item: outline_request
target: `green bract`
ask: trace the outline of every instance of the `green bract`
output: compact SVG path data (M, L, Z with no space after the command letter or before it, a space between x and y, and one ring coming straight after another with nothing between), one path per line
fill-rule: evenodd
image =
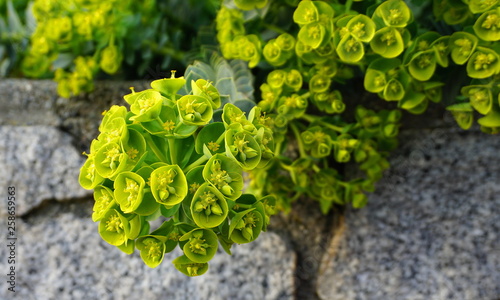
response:
M125 243L127 239L124 228L128 226L128 222L126 218L120 213L114 209L110 209L104 216L100 221L99 226L99 233L104 240L110 244L115 246L119 246Z
M161 96L160 92L153 90L146 90L144 91L131 94L124 98L130 105L130 110L134 115L129 119L136 122L145 122L150 121L156 119L159 115L165 98Z
M226 198L233 200L237 199L241 195L241 191L243 187L243 179L241 175L242 170L239 164L234 160L222 154L216 154L207 162L203 170L203 175L204 179L221 192Z
M373 38L370 42L370 46L373 51L378 54L386 58L393 58L399 56L404 50L404 45L403 38L400 33L396 28L388 27L384 27L384 28L377 30Z
M497 7L496 9L485 12L477 19L473 27L475 34L481 39L487 41L496 41L500 40L500 7Z
M187 182L184 173L178 165L165 165L167 166L162 166L154 170L151 174L151 190L156 201L161 204L168 206L172 206L181 202L187 194Z
M204 182L197 190L194 196L190 207L194 222L201 228L212 228L218 226L226 219L228 212L228 206L225 197L215 188Z
M454 32L449 41L451 50L451 57L453 61L457 64L461 65L467 62L467 61L473 53L478 43L477 37L473 35L466 32Z
M187 258L196 263L206 263L210 261L214 256L217 251L218 243L217 237L215 233L211 230L207 229L196 229L187 233L178 240L181 241L187 241L184 246L183 250Z
M179 115L183 123L187 125L194 125L198 126L207 124L212 118L213 113L212 104L209 99L205 97L192 95L187 95L180 98L177 102L177 106L179 113Z
M487 78L497 73L498 73L500 67L499 56L494 50L484 47L477 47L475 52L473 53L468 62L466 68L468 76L472 78L476 78L480 79Z
M373 19L377 22L377 19L382 19L385 25L389 27L405 27L412 19L412 14L410 10L403 0L390 0L384 2L378 6L373 15Z

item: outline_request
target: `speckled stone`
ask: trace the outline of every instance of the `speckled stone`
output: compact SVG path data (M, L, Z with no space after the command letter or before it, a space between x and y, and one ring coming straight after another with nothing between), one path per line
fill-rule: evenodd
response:
M78 178L79 170L84 162L84 157L71 144L72 138L67 134L62 132L51 126L24 126L0 125L0 171L0 186L2 191L6 191L8 185L15 187L17 192L17 201L16 214L22 215L41 204L45 200L52 200L65 201L82 197L91 194L79 185ZM0 201L0 216L6 215L6 201Z
M363 299L440 300L497 300L500 296L500 174L500 138L475 131L469 132L453 129L406 130L401 136L402 145L391 157L391 168L377 186L377 190L369 198L369 203L363 210L348 210L344 231L337 250L323 258L323 267L327 270L319 277L318 292L322 299L337 300Z
M91 221L91 201L77 203L50 205L22 220L18 219L18 251L16 299L28 300L79 299L177 299L181 300L222 299L293 299L295 263L296 256L281 237L271 232L265 232L253 243L234 246L232 257L220 250L210 263L210 268L204 276L190 278L177 271L170 262L181 253L178 249L173 253L167 254L161 265L154 269L147 267L142 261L137 251L129 256L102 240L97 232L97 224ZM0 299L13 299L3 278L0 282ZM7 262L3 258L0 262L0 270L7 270ZM7 247L0 247L0 257L6 257ZM2 226L1 235L5 234Z

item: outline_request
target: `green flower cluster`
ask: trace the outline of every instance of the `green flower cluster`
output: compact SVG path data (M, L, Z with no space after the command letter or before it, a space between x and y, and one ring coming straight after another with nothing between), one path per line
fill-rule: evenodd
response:
M443 88L451 73L464 64L466 74L472 81L461 90L460 103L448 107L462 128L467 129L472 125L474 110L485 116L478 121L484 131L492 133L500 132L499 57L500 3L496 1L464 1L434 0L430 6L419 0L357 1L348 0L343 4L336 1L276 1L268 0L253 6L237 1L226 1L216 18L217 36L224 57L246 60L250 68L258 67L266 76L260 87L262 100L257 105L271 121L275 139L277 159L264 170L253 171L252 191L258 195L276 194L280 208L287 209L292 201L304 194L319 201L325 214L334 203L343 204L352 203L356 208L366 204L366 192L372 192L374 184L388 166L386 156L396 145L401 109L417 115L425 112L430 103L440 103L443 98ZM361 106L349 109L344 95L353 90L350 85L362 81L364 89L397 106L392 110L375 111ZM339 164L354 162L365 175L351 180L344 179L337 170ZM416 17L420 18L430 9L436 21L441 20L454 26L442 31L442 25L415 21ZM297 140L295 155L289 156L289 139ZM288 19L283 16L284 12L290 13Z
M76 0L61 1L57 0L34 0L32 11L37 25L31 36L29 48L21 65L22 71L25 75L36 78L53 76L58 84L58 93L64 97L92 91L94 78L99 76L120 75L120 77L128 76L127 67L133 67L134 79L143 75L152 64L164 67L175 65L185 67L185 51L192 50L194 43L185 42L184 35L189 36L211 21L217 4L213 1L206 1L201 5L194 1L175 0L161 1L154 0L136 1L126 0L98 1ZM187 16L186 20L180 19L178 15ZM174 7L179 15L172 13Z
M93 78L99 69L109 74L115 74L123 62L123 45L122 40L130 26L140 26L140 22L135 19L134 14L143 14L145 18L154 11L155 1L147 1L139 5L131 1L108 1L104 2L73 0L67 1L45 0L36 0L32 7L37 26L31 37L31 46L22 64L22 70L27 76L40 77L55 70L55 79L58 83L58 91L61 96L68 97L72 94L91 91L93 87Z
M170 78L153 81L150 89L125 95L125 100L130 106L130 111L124 106L113 106L105 113L99 129L101 134L91 143L87 160L81 169L79 180L82 187L94 190L95 203L92 216L93 221L99 222L99 232L103 240L129 254L138 249L145 264L153 268L162 262L164 255L179 246L184 253L172 262L179 271L189 276L201 275L207 271L209 261L215 256L219 243L228 254L234 242L240 244L252 242L268 227L270 215L275 213L276 199L271 196L257 198L249 194L242 194L244 184L242 172L265 167L274 157L273 134L268 126L260 121L262 117L258 107L253 108L248 117L236 106L229 103L223 107L222 122L213 122L213 112L221 106L221 96L211 82L201 79L191 81L189 93L183 96L178 94L179 89L187 87L185 78ZM158 218L163 218L165 222L158 228L151 230L150 222Z

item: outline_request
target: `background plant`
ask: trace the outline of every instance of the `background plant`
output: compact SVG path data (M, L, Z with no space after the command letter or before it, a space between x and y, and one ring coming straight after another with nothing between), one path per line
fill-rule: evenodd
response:
M71 0L67 1L49 0L35 0L33 6L33 12L37 26L30 39L30 47L22 65L22 71L27 76L36 78L53 76L58 83L58 91L61 96L67 97L92 90L94 77L98 76L102 78L105 74L123 78L142 78L151 66L156 66L160 69L170 68L175 69L184 69L194 54L189 54L190 51L196 52L196 33L202 27L210 23L217 6L217 1L182 1L178 0L160 1L153 0L143 1L93 1Z
M273 194L277 196L282 207L286 209L294 199L304 195L319 201L325 214L334 203L363 207L366 203L366 192L374 191L374 184L388 166L387 155L395 146L402 110L415 114L423 113L431 103L442 102L443 88L463 83L460 96L448 106L460 126L466 130L472 126L474 111L484 116L477 120L484 132L497 133L500 122L498 94L499 52L498 46L499 6L497 1L403 1L399 0L379 1L268 1L226 1L217 16L217 36L224 57L245 60L265 80L260 83L261 100L258 105L274 123L277 159L264 171L253 172L252 191L259 195ZM371 109L354 104L364 98L358 91L365 90L388 102L389 110ZM353 161L365 175L350 180L341 176L343 165ZM295 154L284 157L285 151L292 139L298 145ZM365 101L364 106L378 107Z
M8 0L6 1L0 1L0 77L13 76L20 76L20 63L24 56L29 43L29 36L35 26L34 18L31 13L31 6L28 1L14 1Z

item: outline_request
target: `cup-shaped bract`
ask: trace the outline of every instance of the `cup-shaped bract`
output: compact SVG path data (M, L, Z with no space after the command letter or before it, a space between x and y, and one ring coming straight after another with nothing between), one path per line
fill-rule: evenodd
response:
M482 126L483 127L489 128L493 128L492 132L494 133L498 133L498 129L500 128L500 112L495 110L492 110L485 116L479 119L478 120L478 124Z
M450 40L450 36L442 36L437 39L431 43L431 46L435 53L436 58L436 62L441 66L445 68L448 67L449 63L448 55L450 52L449 42Z
M198 96L203 96L207 98L212 106L214 110L219 108L221 105L221 100L220 95L218 91L213 85L211 82L204 79L199 79L191 82L192 92L193 90L193 95Z
M436 68L436 52L433 50L428 50L415 53L410 61L408 68L410 74L414 78L420 81L426 81L430 79L434 73Z
M403 85L400 81L395 78L391 78L387 83L382 93L382 98L386 100L387 101L399 101L404 98L405 94L405 89Z
M468 3L469 9L473 14L482 13L498 5L498 0L492 0L488 1L480 0L469 0Z
M100 142L104 143L108 143L113 141L118 143L128 141L128 130L125 118L115 118L108 121L105 126L102 127L101 132L97 138Z
M477 85L472 85L461 88L462 95L468 97L473 108L477 110L480 113L484 115L488 114L492 110L493 104L493 97L492 93L491 88L487 86Z
M224 105L222 117L222 120L226 128L229 128L230 126L234 126L234 124L239 124L243 130L249 133L255 133L256 129L254 124L247 119L244 112L239 108L233 104L229 103Z
M337 53L339 57L343 62L350 63L356 63L360 61L364 56L365 52L364 51L364 46L361 41L358 40L350 34L346 34L341 40L336 49Z
M327 133L319 126L314 126L309 128L305 131L301 133L301 137L303 142L306 149L310 150L311 156L317 158L321 158L326 157L330 154L332 147L332 141L331 136Z
M398 103L400 107L412 113L417 114L423 113L427 107L428 103L428 99L426 98L425 94L419 92L411 91L407 93L406 92L404 98Z
M110 142L102 146L95 155L94 161L95 163L95 167L100 176L106 178L113 179L118 174L126 169L128 163L129 157L124 151L123 146L115 142Z
M330 87L331 81L329 77L325 75L321 74L314 74L316 75L312 76L309 82L309 86L311 91L315 93L319 93L326 92Z
M160 92L152 89L148 89L143 91L129 94L129 98L125 97L125 99L130 105L130 111L134 114L129 119L135 122L145 122L150 121L156 119L159 115L165 98L161 96Z
M101 220L98 227L99 233L104 240L110 244L115 246L119 246L125 243L127 239L125 231L125 227L128 226L128 219L115 209L109 209Z
M469 59L475 50L478 43L477 37L471 34L466 32L460 31L461 32L456 32L451 35L449 42L449 46L451 50L451 57L454 62L459 65L465 64Z
M459 103L447 107L446 109L451 112L455 120L460 127L465 130L469 129L472 125L474 119L473 114L473 109L470 103Z
M144 192L143 191L145 184L145 182L143 178L137 174L132 172L122 172L116 176L114 183L114 197L116 201L120 206L120 209L125 213L131 213L135 211L139 206L142 202Z
M183 255L173 260L172 262L177 270L178 270L184 274L191 277L203 275L208 269L208 263L196 263L190 260L187 256Z
M294 69L293 69L289 71L288 72L285 78L285 84L289 87L295 92L299 91L302 87L303 82L303 78L301 74L298 70Z
M259 145L252 135L246 132L242 131L238 131L234 129L228 129L225 134L225 141L226 155L231 158L234 158L240 165L244 170L250 170L255 168L259 163L261 159L261 149Z
M500 7L496 7L498 8L483 13L476 21L473 27L474 31L479 38L485 41L492 41L492 42L500 40Z
M195 229L182 236L179 240L180 242L187 241L183 247L183 251L186 256L192 261L196 263L206 263L210 261L215 255L217 251L218 245L218 241L217 236L212 230L208 229Z
M113 191L107 187L100 185L94 188L94 199L95 201L93 207L92 220L95 222L101 220L110 208L112 208L116 203L113 196Z
M268 63L272 65L277 67L281 66L285 64L288 58L288 55L283 51L282 50L274 38L270 40L265 44L262 52L264 57Z
M403 38L400 32L396 28L390 27L385 27L376 31L376 32L373 38L370 42L370 46L373 51L383 57L388 58L394 58L400 55L404 50L404 43Z
M226 198L233 200L237 199L241 194L243 187L242 168L236 161L222 154L217 154L212 156L203 169L203 175L204 179L221 192Z
M116 73L121 65L123 57L122 52L116 45L112 43L102 50L99 64L102 70L108 74L112 74Z
M238 51L238 58L249 62L249 67L252 68L256 66L260 62L262 47L260 38L254 34L248 35L240 35L235 38L234 43Z
M187 195L188 189L187 181L185 175L178 165L165 165L154 170L151 174L151 191L157 202L166 206L170 207L182 202Z
M97 171L95 159L95 155L90 154L86 161L83 165L80 170L79 177L79 182L82 187L89 190L94 188L101 183L105 179Z
M140 252L140 256L146 265L151 268L155 268L163 261L164 255L166 251L166 247L165 243L167 239L167 236L157 235L147 235L138 238L136 242L136 247Z
M267 84L273 89L278 89L282 88L285 82L286 75L286 71L279 69L278 70L274 70L269 73L267 77Z
M172 71L172 76L169 78L159 79L151 82L151 87L155 90L159 92L164 96L173 101L175 101L177 92L183 87L186 81L182 76L175 79L175 73L176 72Z
M127 108L124 106L113 105L107 111L103 112L103 118L100 125L99 126L99 131L101 132L105 131L105 129L108 123L113 120L117 118L125 119L125 117L127 113Z
M264 218L260 212L254 208L253 208L237 213L231 220L230 224L229 233L230 239L234 242L238 244L243 244L251 242L255 240L259 235L262 229L264 222Z
M192 200L190 209L195 223L201 228L213 228L219 226L226 218L228 214L228 206L227 201L225 198L217 189L205 182L197 190Z
M373 37L375 36L376 26L372 19L369 18L365 15L360 14L350 19L346 26L350 34L357 40L366 43L370 42Z
M293 14L293 18L294 22L300 25L304 25L319 21L320 14L317 8L313 3L317 1L301 1L295 10Z
M312 48L312 49L316 49L326 41L330 36L329 32L328 32L326 27L324 26L322 22L313 22L315 23L310 23L303 26L300 30L298 34L298 38L303 44Z
M406 27L406 25L412 21L412 12L403 0L390 0L384 2L377 7L374 13L373 17L377 22L377 18L381 18L386 27Z
M383 91L387 83L385 73L381 72L381 71L368 68L364 78L364 88L369 92L374 93L378 93Z
M255 139L259 144L261 148L261 159L258 166L260 168L264 167L274 158L275 144L274 140L273 133L269 128L265 127L260 127L255 138Z
M487 78L499 72L500 65L498 53L492 49L484 47L477 47L476 50L469 59L466 68L467 73L469 77L477 79L482 79Z
M177 102L177 106L180 118L183 123L187 125L193 125L200 126L208 124L212 118L213 114L213 110L212 106L210 102L206 97L191 95L187 95L180 98Z

